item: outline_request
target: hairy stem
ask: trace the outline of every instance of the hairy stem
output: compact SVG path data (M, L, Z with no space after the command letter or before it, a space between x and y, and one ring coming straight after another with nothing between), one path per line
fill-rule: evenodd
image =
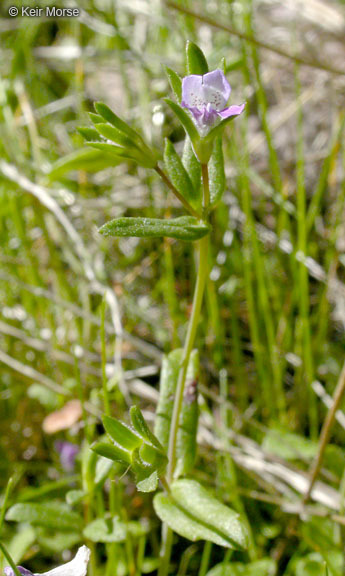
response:
M208 268L208 236L206 236L199 241L199 264L197 280L194 294L192 311L188 327L184 348L183 358L179 374L177 385L171 424L169 440L168 456L169 460L167 475L167 479L169 483L172 481L176 463L176 451L177 435L181 410L183 402L183 397L188 366L195 339L200 316L201 308Z
M202 171L203 189L203 216L205 220L207 219L210 200L209 180L208 165L206 164L202 164L201 167Z
M180 369L177 385L169 437L168 456L169 460L167 474L167 483L170 484L173 480L176 463L176 458L177 436L185 386L187 371L191 353L193 349L198 326L207 276L208 270L208 250L209 240L207 235L199 241L199 261L197 279L194 293L192 311L189 323L184 347L183 358ZM166 576L168 573L171 554L172 542L172 530L164 524L163 529L163 537L161 559L161 565L159 571L159 576ZM206 219L209 205L209 189L208 166L205 164L202 165L203 189L203 213L204 219Z
M183 358L179 374L174 404L170 431L168 453L169 464L168 465L167 478L168 484L172 481L176 463L176 446L178 429L187 372L190 357L194 344L199 321L208 270L208 246L209 242L208 235L199 241L199 261L197 279L194 293L192 311L189 323L184 347ZM206 220L209 203L209 185L208 168L207 164L202 164L203 192L203 215Z

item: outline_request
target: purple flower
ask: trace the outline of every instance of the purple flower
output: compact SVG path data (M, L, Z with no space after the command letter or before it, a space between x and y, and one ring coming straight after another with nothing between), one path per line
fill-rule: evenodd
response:
M79 447L76 445L66 441L57 441L55 444L55 448L57 452L58 452L60 456L60 460L62 468L67 472L73 471L75 464L75 460L77 455L79 451Z
M218 69L203 75L190 75L184 78L182 82L182 100L181 105L189 110L193 116L201 135L206 135L210 128L224 119L241 114L246 104L225 107L230 96L231 88L222 71Z
M34 574L29 570L20 566L16 566L22 576L86 576L87 568L90 556L90 550L85 546L79 547L79 549L75 557L71 561L67 563L57 567L47 572L40 574ZM13 569L8 566L4 568L4 572L5 576L15 576Z
M17 566L18 571L19 571L22 576L33 576L33 573L29 570L21 566ZM4 568L4 572L5 576L15 576L14 570L11 567L7 566Z

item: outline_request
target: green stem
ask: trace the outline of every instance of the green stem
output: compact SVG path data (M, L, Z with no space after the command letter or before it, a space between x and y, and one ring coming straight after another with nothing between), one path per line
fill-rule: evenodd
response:
M7 484L3 502L2 507L0 513L0 534L1 534L3 526L5 516L7 509L7 505L8 501L13 485L13 477L11 477L8 482Z
M183 358L179 374L173 411L169 438L168 457L169 461L167 473L167 480L170 484L172 480L176 463L176 449L177 435L185 385L187 371L190 357L194 344L199 321L204 292L208 270L208 249L209 241L207 235L199 241L199 264L196 284L193 301L192 311L188 327L187 334L184 346ZM206 164L202 164L203 190L203 214L206 219L209 203L209 187L208 168Z
M169 461L167 473L167 481L168 485L173 481L176 459L177 436L182 405L188 365L191 353L193 349L197 330L199 323L201 309L205 287L208 271L208 251L209 241L207 235L199 241L199 264L196 284L194 293L192 311L189 323L184 347L183 358L178 379L175 398L169 437L168 456ZM172 545L172 530L165 524L163 528L161 562L158 575L165 576L168 574ZM204 163L202 166L203 188L203 215L206 220L209 204L209 189L208 166Z
M21 576L21 574L18 569L16 565L8 551L4 544L1 541L0 543L0 550L8 562L9 564L16 576Z
M163 524L162 529L162 539L161 558L160 565L158 573L158 576L167 576L169 572L169 568L172 548L173 538L173 531L169 528L167 524Z
M312 384L314 379L314 364L310 320L309 276L305 261L307 257L307 250L308 244L306 218L305 162L304 153L303 115L300 97L301 90L298 69L295 70L295 77L298 107L297 124L297 148L296 171L297 213L297 246L298 254L301 259L298 263L298 286L299 308L299 319L301 327L301 336L303 355L303 363L300 382L301 394L301 404L307 403L311 437L316 440L318 433L318 415L316 398L312 388Z
M110 415L111 412L110 407L110 402L108 389L107 385L106 366L106 346L105 323L106 296L104 296L101 307L101 347L102 369L102 376L103 394L104 408L105 414Z
M157 165L153 168L160 176L164 182L167 186L183 205L188 212L193 216L200 219L200 215L189 203L183 196L175 187L165 172Z
M201 167L202 171L203 189L203 214L205 221L207 218L210 199L209 182L208 164L202 164Z
M206 576L206 574L208 570L213 544L211 542L207 541L206 541L204 545L203 551L201 559L201 563L199 571L198 576Z
M188 365L191 353L193 349L197 328L198 327L200 314L208 268L208 236L206 236L199 241L199 266L197 279L193 302L192 312L189 324L186 338L184 348L183 358L179 375L176 392L170 432L168 454L169 462L167 474L167 479L169 483L172 481L176 462L176 449L177 435L180 415L182 407L184 390Z

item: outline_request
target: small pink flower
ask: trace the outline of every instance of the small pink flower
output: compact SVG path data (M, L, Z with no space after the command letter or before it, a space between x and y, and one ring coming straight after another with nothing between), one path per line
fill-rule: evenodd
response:
M231 92L231 88L224 74L221 70L217 69L204 75L190 75L183 78L182 85L182 100L181 105L189 110L192 114L198 128L202 135L206 134L212 126L227 118L241 114L246 104L226 106Z

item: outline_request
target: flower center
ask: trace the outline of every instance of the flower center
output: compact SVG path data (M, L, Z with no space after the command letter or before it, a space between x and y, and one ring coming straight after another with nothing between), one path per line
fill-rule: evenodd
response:
M222 98L220 93L205 86L203 86L199 93L194 91L190 92L189 99L190 106L197 107L195 108L201 109L205 107L209 104L216 110L221 109L222 105Z

